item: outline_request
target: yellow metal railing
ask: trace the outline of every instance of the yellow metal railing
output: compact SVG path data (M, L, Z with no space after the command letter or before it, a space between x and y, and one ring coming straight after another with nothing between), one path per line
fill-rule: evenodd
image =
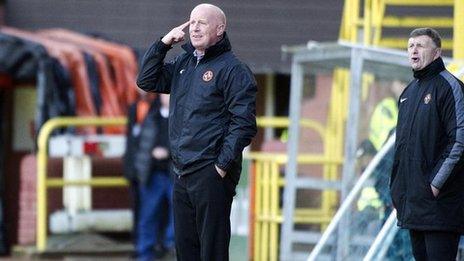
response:
M252 210L252 241L251 258L256 261L263 260L278 260L279 239L279 229L280 225L283 221L281 192L285 185L285 178L281 171L288 160L287 154L283 153L250 152L245 157L252 161L252 171L250 189L252 190L251 194ZM298 164L315 165L320 165L324 166L323 177L326 180L334 180L339 177L336 172L343 161L341 157L332 157L327 154L329 144L336 144L330 132L321 124L315 121L308 119L302 119L299 126L316 131L320 136L323 142L324 154L299 154L297 160ZM322 190L320 207L314 208L296 208L293 221L298 224L319 224L321 228L325 228L332 218L336 201L336 191ZM288 127L290 119L281 117L273 118L258 118L257 121L259 127Z
M455 62L447 66L452 73L460 72L464 69L462 62L464 59L464 33L464 0L364 0L363 13L361 16L361 8L359 0L346 0L345 3L342 23L340 29L340 39L353 42L362 42L366 45L382 46L392 48L405 49L407 44L408 35L403 35L400 37L383 37L383 28L409 28L426 27L450 29L454 32L452 39L446 38L442 38L442 48L445 50L451 50L454 58ZM386 9L391 6L406 6L410 8L437 7L449 7L453 8L453 13L447 16L414 15L412 11L410 15L399 16L391 13L386 15ZM362 31L363 37L362 41L357 39L359 32L357 31ZM464 80L464 76L462 74L460 78Z
M108 187L127 186L127 181L122 177L115 177L93 178L86 180L76 180L68 181L61 178L47 178L48 142L51 133L57 128L69 126L120 126L126 124L126 118L105 118L67 117L58 117L47 121L42 127L39 133L38 140L37 165L37 198L36 243L37 251L42 252L46 249L47 243L47 189L52 187L77 186Z
M254 198L254 204L253 209L254 213L253 228L253 260L278 260L279 238L279 227L283 220L281 190L285 185L285 178L281 173L282 166L286 164L288 159L286 154L258 153L250 153L246 157L253 161L255 170L254 175L254 182L251 181ZM295 224L317 224L324 226L329 223L333 215L333 209L324 209L325 204L321 204L321 208L296 208L293 220ZM300 164L322 164L326 166L337 166L342 163L342 159L337 159L327 158L321 155L307 154L299 156L297 162ZM328 196L322 194L321 202L328 200L323 198Z
M290 122L289 118L285 117L258 117L257 120L257 125L260 127L273 127L286 128L288 127ZM301 119L300 122L300 126L305 128L312 129L318 133L324 141L325 138L326 140L326 130L324 126L318 122L308 119Z
M453 30L453 39L442 38L442 49L453 51L453 58L458 59L464 59L464 27L464 0L365 0L362 7L359 0L345 0L342 21L339 38L345 40L353 42L361 42L367 45L381 46L394 48L405 49L407 44L408 35L397 37L389 37L383 36L383 28L414 28L421 27L444 28ZM386 14L387 7L399 7L415 8L436 7L442 8L453 7L453 14L448 16L414 15L413 11L410 15L397 15L393 13ZM362 30L363 39L358 39L358 36Z

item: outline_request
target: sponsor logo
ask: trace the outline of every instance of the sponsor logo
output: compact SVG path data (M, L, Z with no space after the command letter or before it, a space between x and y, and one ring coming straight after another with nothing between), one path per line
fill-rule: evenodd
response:
M182 69L178 72L181 74L183 74L185 71L185 69Z
M401 98L400 101L400 103L402 103L408 99L409 98Z
M209 70L205 72L202 77L203 81L208 82L212 80L214 75L213 76L213 72L210 70Z
M432 98L430 93L428 94L424 97L424 104L428 104L431 100L431 98Z

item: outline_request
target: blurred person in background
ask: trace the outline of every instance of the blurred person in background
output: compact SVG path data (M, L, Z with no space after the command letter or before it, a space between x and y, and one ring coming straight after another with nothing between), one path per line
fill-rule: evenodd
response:
M399 98L399 112L396 133L395 153L390 186L393 204L397 211L398 225L403 228L409 229L413 253L416 260L455 260L457 253L460 235L464 232L464 173L463 162L464 140L464 100L463 93L464 85L445 68L441 55L441 38L436 30L429 28L420 28L412 31L408 43L408 58L413 71L414 79L409 84Z
M226 18L224 12L216 6L208 4L200 4L193 9L187 22L173 29L151 46L143 58L142 65L137 81L138 86L143 90L171 94L169 132L173 169L176 175L174 187L174 210L176 247L177 259L181 261L188 260L229 260L230 224L230 212L235 189L240 177L242 164L242 152L256 134L255 102L257 89L256 82L250 69L236 58L231 50L231 46L226 31ZM190 41L182 46L185 52L178 56L172 62L165 63L164 58L173 45L185 40L185 28L189 28Z
M356 219L359 223L357 226L357 231L363 231L367 230L371 235L376 235L391 213L393 207L389 188L390 174L392 169L394 154L394 147L393 145L379 161L366 185L362 190L359 198L357 204L359 215ZM387 94L376 105L370 119L368 137L361 144L357 152L358 159L360 159L362 172L382 148L390 137L395 132L398 115L398 99L406 86L406 82L396 79L395 80L386 82L381 82L380 87L387 89ZM395 236L385 257L390 260L412 260L412 252L410 248L410 242L408 230L401 229Z
M396 79L390 82L381 82L380 88L385 88L387 93L376 105L370 118L368 137L362 141L357 151L357 157L361 164L361 171L362 173L374 157L381 149L394 132L397 123L398 113L397 101L403 90L405 89L406 83ZM361 202L358 202L358 209L361 210L368 206L372 206L373 209L379 209L381 219L390 213L391 203L391 199L388 187L393 159L394 148L391 148L380 161L371 176L372 182L372 186L366 186L361 193Z
M166 253L174 251L174 235L172 205L173 178L170 172L170 155L168 137L169 95L161 94L158 99L154 99L152 94L148 94L144 92L139 99L130 106L128 114L127 140L125 158L125 175L130 180L134 201L134 240L137 260L152 260L163 257Z

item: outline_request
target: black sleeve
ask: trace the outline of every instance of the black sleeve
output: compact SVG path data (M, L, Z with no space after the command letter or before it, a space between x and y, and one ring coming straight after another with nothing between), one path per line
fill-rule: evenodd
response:
M441 189L443 185L449 178L457 167L461 165L463 161L464 143L464 98L463 91L464 87L462 83L453 78L449 77L450 81L449 86L443 86L446 91L442 104L440 104L440 112L441 122L443 122L446 132L448 143L442 153L439 160L434 166L432 175L433 179L430 183L436 188Z
M142 59L142 63L139 74L137 78L137 83L138 87L146 91L165 93L170 93L170 88L172 76L174 69L175 61L164 63L164 59L168 50L172 47L167 45L165 45L160 39L149 48Z

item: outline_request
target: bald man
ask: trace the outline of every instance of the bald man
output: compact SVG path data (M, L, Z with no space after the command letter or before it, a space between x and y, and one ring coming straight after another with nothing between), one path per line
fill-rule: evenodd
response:
M242 160L242 150L249 144L256 133L255 104L257 88L253 75L249 68L237 59L231 50L231 46L226 33L226 17L223 11L216 6L208 4L200 4L193 9L188 21L174 28L151 46L143 58L141 70L137 80L138 85L142 90L171 94L170 108L169 135L175 178L174 189L174 216L177 260L229 260L228 252L230 237L230 211L235 189L240 177ZM173 61L165 63L164 58L171 46L184 41L187 26L189 30L190 41L181 46L185 52L176 57Z

